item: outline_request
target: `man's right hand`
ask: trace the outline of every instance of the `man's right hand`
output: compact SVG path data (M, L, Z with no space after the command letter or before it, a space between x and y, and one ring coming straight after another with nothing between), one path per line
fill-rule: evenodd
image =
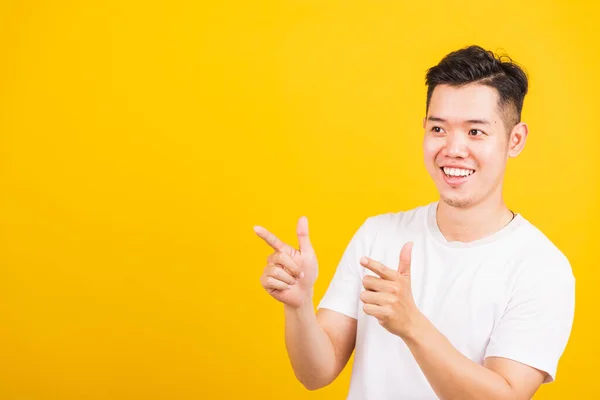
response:
M297 226L297 233L299 245L299 250L283 242L272 233L260 226L255 226L254 231L260 237L275 251L267 259L267 264L260 279L263 288L274 298L290 307L297 308L312 302L313 286L318 275L318 264L316 255L310 241L308 231L308 221L306 217L300 217Z

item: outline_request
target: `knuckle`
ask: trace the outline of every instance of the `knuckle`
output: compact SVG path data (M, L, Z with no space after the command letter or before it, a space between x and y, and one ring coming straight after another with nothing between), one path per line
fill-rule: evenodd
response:
M287 254L283 252L278 252L276 257L277 263L283 265L287 267L288 265L292 264L292 260L291 259Z
M288 275L283 269L279 268L278 268L276 272L276 278L284 282L288 280L287 275Z
M265 275L270 276L272 276L275 272L276 267L274 265L270 264L266 266L265 271Z
M278 273L279 274L278 276L282 278L291 275L290 269L286 267L288 266L282 266L282 267Z
M264 289L269 290L274 288L270 282L270 278L268 277L263 277L262 281L262 285Z
M278 262L279 258L279 256L280 252L275 252L270 255L269 255L268 259L270 263L274 264Z
M283 283L279 277L272 277L272 280L274 284L279 286L280 285Z
M291 270L296 270L297 268L296 264L295 263L291 257L288 254L282 253L281 260L284 264L285 262L286 267Z
M267 275L263 274L264 275L261 275L259 280L262 287L267 287L268 283L267 282Z
M298 271L298 267L297 266L291 258L287 255L284 256L286 257L281 257L281 264L286 267L284 268L288 271L292 272L296 272Z

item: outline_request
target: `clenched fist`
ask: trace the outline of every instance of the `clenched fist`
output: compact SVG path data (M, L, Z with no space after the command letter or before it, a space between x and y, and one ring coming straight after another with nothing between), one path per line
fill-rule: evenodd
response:
M297 233L299 245L299 250L283 242L272 233L260 226L255 226L254 230L274 251L267 259L267 264L260 278L261 285L274 298L290 307L297 308L312 301L313 286L318 274L318 264L316 255L310 241L308 231L308 221L306 217L300 217L297 226Z

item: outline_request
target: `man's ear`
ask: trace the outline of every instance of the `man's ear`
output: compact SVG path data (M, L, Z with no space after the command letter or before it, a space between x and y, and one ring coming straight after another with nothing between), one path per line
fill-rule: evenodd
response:
M426 123L426 117L424 117L423 120L422 124L423 128L424 129L425 129Z
M508 156L513 158L519 155L522 151L525 145L528 134L529 129L527 123L521 122L514 126L509 136L508 151Z

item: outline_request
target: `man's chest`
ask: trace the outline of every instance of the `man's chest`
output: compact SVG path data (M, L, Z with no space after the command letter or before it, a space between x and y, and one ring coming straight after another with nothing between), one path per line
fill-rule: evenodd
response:
M440 252L415 239L411 262L411 289L416 306L457 349L474 361L481 363L491 334L495 326L500 320L507 306L510 293L511 270L510 263L501 258L482 255L464 257L457 253L451 254ZM379 336L380 340L390 340L390 346L399 342L387 334L376 319L363 315L361 302L359 309L359 331ZM390 268L396 268L398 261L398 257L401 245L396 248L389 248L380 252L377 258ZM369 270L364 273L373 275Z

